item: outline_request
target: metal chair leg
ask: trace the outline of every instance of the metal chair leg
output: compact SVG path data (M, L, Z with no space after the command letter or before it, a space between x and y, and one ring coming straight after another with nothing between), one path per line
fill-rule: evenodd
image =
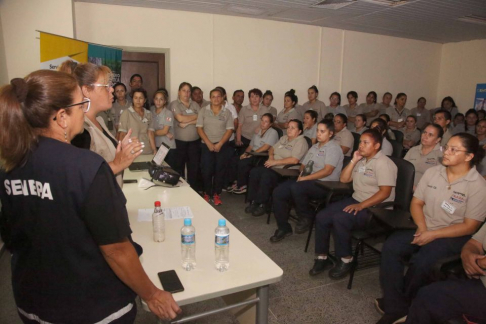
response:
M355 270L357 269L358 265L358 258L359 252L361 249L363 245L363 240L359 240L356 246L353 257L352 266L350 271L348 284L347 289L351 289L354 277Z
M316 217L315 214L311 221L309 229L309 233L307 239L305 248L304 252L306 252L307 254L308 248L312 234L312 230L313 230L315 223L315 219Z

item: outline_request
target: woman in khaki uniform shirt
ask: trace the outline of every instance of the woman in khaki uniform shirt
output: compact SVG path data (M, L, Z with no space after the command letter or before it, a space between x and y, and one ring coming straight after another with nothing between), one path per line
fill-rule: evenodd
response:
M427 170L420 181L412 199L410 211L417 228L416 230L397 230L389 237L383 245L380 272L380 280L384 295L377 302L384 313L380 323L393 323L407 315L411 300L415 297L420 288L430 284L430 276L437 261L449 257L460 254L463 246L478 229L486 217L486 200L484 194L486 187L486 180L477 172L476 167L485 152L480 148L478 139L468 133L461 133L451 137L444 149L444 154L442 164ZM405 273L404 257L411 260Z
M133 134L145 145L142 154L155 154L156 150L154 132L152 117L153 117L150 111L145 109L144 106L147 99L147 93L143 88L139 88L132 91L131 95L133 103L132 102L132 107L124 111L120 117L119 134L119 138L123 138L130 128Z
M277 116L276 122L276 126L283 130L287 129L290 120L296 119L301 120L301 116L295 107L298 101L298 97L295 94L295 90L292 89L286 93L284 99L284 107Z
M260 216L264 214L270 199L273 190L278 183L279 177L277 173L271 170L271 168L282 168L286 165L291 164L297 164L305 155L309 148L306 140L302 134L303 130L303 123L299 120L290 120L287 130L287 135L283 136L269 151L269 157L264 166L261 166L251 169L248 190L248 198L250 205L245 210L246 213L250 213L254 216Z

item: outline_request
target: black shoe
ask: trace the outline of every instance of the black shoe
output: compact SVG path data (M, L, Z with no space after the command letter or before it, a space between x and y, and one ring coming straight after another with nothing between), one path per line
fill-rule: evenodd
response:
M329 272L329 277L332 279L341 279L348 275L353 265L353 261L352 261L348 263L344 263L340 258L337 263Z
M406 319L407 319L407 315L386 314L384 314L381 319L376 323L379 324L396 324L405 323Z
M266 209L264 205L265 204L260 204L252 211L252 215L256 217L264 215L266 213Z
M278 242L284 239L284 238L293 234L291 230L289 231L285 231L278 229L277 229L274 234L270 239L271 242L273 243Z
M245 213L248 213L249 214L253 212L258 206L259 205L253 202L249 204L245 209Z
M381 298L376 298L374 302L376 310L382 315L386 314L385 313L384 306L384 299L383 297Z
M295 229L295 233L300 234L306 233L309 229L311 221L310 219L305 217L305 218L300 219L296 225Z
M330 259L329 257L326 259L315 259L314 265L312 269L309 271L309 275L314 276L319 274L325 271L326 270L330 269L333 267L333 263Z

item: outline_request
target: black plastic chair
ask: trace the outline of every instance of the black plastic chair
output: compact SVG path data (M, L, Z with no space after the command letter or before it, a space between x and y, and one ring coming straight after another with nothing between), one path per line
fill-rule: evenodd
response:
M403 146L402 142L397 141L393 140L389 140L390 144L392 145L393 151L391 157L400 158L402 158L403 150L404 149Z
M393 207L393 210L385 210L390 213L390 217L394 217L394 210L399 210L408 212L413 195L413 187L415 171L413 164L405 160L391 156L390 159L397 165L397 178L395 190L395 198L393 202L385 202L377 205L369 209L370 216L367 224L364 229L352 230L352 236L357 242L354 251L351 271L347 288L351 290L355 272L359 264L359 254L364 255L364 247L369 248L376 256L382 253L364 241L376 237L389 235L394 230L376 221L373 217L374 210L383 210L384 208ZM361 269L377 265L379 260L370 258L363 263Z
M313 144L312 145L312 141L309 137L305 136L303 137L306 139L308 146L309 150L311 148Z
M403 144L404 135L403 132L402 132L398 130L392 130L392 131L394 134L397 142L400 142L398 143Z
M357 133L353 132L352 133L354 140L353 146L351 154L351 158L352 157L355 151L358 150L359 146L360 137L361 135Z
M277 127L273 126L271 127L276 130L278 135L279 140L283 135L283 130Z

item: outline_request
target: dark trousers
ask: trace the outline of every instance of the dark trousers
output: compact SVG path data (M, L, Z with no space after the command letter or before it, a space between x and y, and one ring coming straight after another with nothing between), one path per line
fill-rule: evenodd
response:
M382 251L381 257L380 280L384 295L384 307L387 314L392 314L403 315L407 314L410 304L420 288L430 283L430 275L433 265L440 259L459 254L463 246L470 238L470 236L465 236L454 238L445 238L437 239L421 247L411 243L416 230L404 230L395 232L385 241ZM403 276L405 267L404 260L411 257L409 267L405 276Z
M248 180L250 173L250 172L254 166L257 160L258 159L252 156L251 157L243 159L239 159L238 162L237 166L238 171L237 176L237 186L240 187L245 186L248 184Z
M251 139L249 139L245 138L247 137L241 136L241 140L243 144L242 146L238 146L238 155L242 155L245 151L246 149L249 145L251 141Z
M228 143L223 144L219 152L213 152L208 150L207 144L201 143L201 169L203 181L204 192L208 195L221 194L224 185L227 166L228 164L228 157L231 150Z
M177 153L177 157L175 159L175 163L174 170L178 172L182 176L184 177L186 165L187 167L187 175L185 178L194 190L200 190L200 184L198 180L199 167L200 161L201 149L200 140L192 141L189 142L185 141L176 140Z
M232 184L233 184L233 182L237 180L238 165L239 157L238 153L240 148L235 146L235 141L230 141L229 143L229 147L228 160L226 173L225 180L225 185Z
M334 234L335 256L340 258L352 255L351 234L352 229L363 228L366 224L370 217L367 209L362 210L356 214L344 212L343 209L350 205L360 203L352 197L349 197L331 204L317 214L316 221L315 250L316 254L328 254L329 250L331 230L333 230Z
M292 229L288 221L291 204L293 201L298 218L314 218L315 212L309 202L313 200L325 197L326 191L315 185L315 182L320 180L301 181L297 183L295 179L289 179L275 188L273 192L273 208L278 227L284 231L288 231Z
M253 168L250 173L248 192L248 200L254 202L258 204L264 204L269 202L273 189L277 186L280 176L275 172L270 169L263 166L258 166L260 167Z
M454 279L446 281L437 282L420 289L409 310L406 323L413 324L444 323L450 319L461 318L463 314L469 319L476 323L486 323L486 309L485 305L486 295L486 289L481 280L475 279Z

